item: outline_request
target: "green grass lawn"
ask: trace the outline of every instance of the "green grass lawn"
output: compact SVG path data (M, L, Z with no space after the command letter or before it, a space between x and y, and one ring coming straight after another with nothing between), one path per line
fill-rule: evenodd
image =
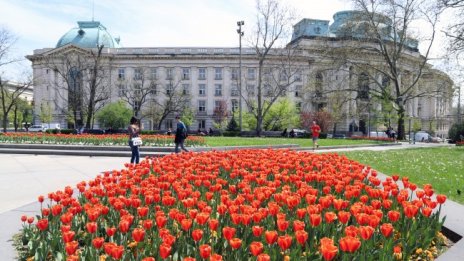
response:
M302 147L312 147L312 138L274 138L244 137L229 137L205 136L207 146L215 147L222 146L239 146L262 145L269 145L292 144L296 144ZM338 139L319 139L319 143L321 147L326 146L348 145L367 144L375 144L384 143L378 141L360 140Z
M339 152L349 158L370 166L375 169L387 175L396 174L409 177L410 181L421 187L425 184L431 184L434 188L436 192L447 195L451 199L464 205L464 147L440 147L436 148L408 149L384 151L379 152L365 151ZM459 195L458 190L463 192Z

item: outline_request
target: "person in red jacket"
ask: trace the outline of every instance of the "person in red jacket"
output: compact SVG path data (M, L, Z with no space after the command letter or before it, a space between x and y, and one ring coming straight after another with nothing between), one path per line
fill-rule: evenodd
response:
M319 135L321 131L321 130L320 126L315 122L317 121L313 121L313 123L311 127L312 136L313 144L313 151L316 147L318 148L319 146L318 141Z

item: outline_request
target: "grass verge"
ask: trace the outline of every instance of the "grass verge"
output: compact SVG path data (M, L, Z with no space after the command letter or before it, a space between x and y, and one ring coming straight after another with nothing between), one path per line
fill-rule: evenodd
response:
M425 184L431 184L437 193L445 194L452 200L464 205L464 147L439 147L435 148L430 148L410 149L381 151L373 153L372 151L363 151L339 152L349 158L370 166L378 171L388 175L396 174L409 177L410 181L421 187Z
M292 144L296 144L302 147L313 147L311 138L272 138L250 137L225 137L207 136L203 138L205 138L207 146L215 147L226 146L240 146L263 145L271 145ZM318 142L321 147L326 146L340 146L349 145L372 144L380 144L385 142L369 140L361 140L339 139L320 139Z

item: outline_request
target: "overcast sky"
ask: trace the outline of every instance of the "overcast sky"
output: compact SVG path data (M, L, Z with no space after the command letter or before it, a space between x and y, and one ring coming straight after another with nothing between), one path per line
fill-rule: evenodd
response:
M72 28L77 27L77 21L89 21L93 19L102 23L113 37L120 37L122 47L231 47L238 46L237 21L244 20L245 24L243 28L246 36L255 22L256 6L255 0L0 0L0 26L7 28L19 38L12 53L23 58L26 54L32 54L35 49L54 47L61 36ZM333 14L339 11L353 9L349 0L280 0L296 10L296 22L303 18L310 18L328 20L332 21ZM24 62L21 67L16 66L0 73L9 74L30 68L30 63Z

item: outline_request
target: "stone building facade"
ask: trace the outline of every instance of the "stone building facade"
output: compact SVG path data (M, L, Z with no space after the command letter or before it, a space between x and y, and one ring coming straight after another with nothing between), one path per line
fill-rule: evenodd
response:
M106 102L112 102L128 97L127 92L143 93L144 89L148 90L143 102L127 103L141 116L145 129L161 128L165 130L176 126L173 122L176 112L171 113L164 118L160 124L146 112L157 105L151 102L156 99L165 99L168 94L176 89L183 95L188 95L187 103L194 115L194 123L190 126L191 130L212 128L215 120L215 114L221 107L226 106L228 111L238 111L240 96L239 79L241 74L242 99L252 99L256 96L259 76L259 67L254 48L241 48L242 67L240 71L239 64L239 48L203 47L182 47L150 48L120 47L118 39L114 39L99 22L79 22L77 27L71 30L62 37L55 48L36 49L32 55L26 57L33 63L35 114L39 114L41 104L45 103L52 108L54 121L65 127L69 125L68 97L69 91L63 85L71 86L50 63L58 64L65 54L70 56L72 61L79 61L81 56L90 59L95 52L97 46L103 45L101 56L102 73L109 98ZM334 22L331 26L327 20L304 19L295 25L292 39L287 48L294 50L289 61L292 69L280 67L282 54L287 49L274 49L269 56L266 67L262 72L264 80L272 78L286 89L278 95L287 98L301 111L316 111L322 109L339 114L337 121L337 132L347 132L358 130L360 126L364 132L385 129L385 115L378 116L384 105L359 96L362 91L353 91L338 96L336 90L348 87L361 88L365 85L359 73L354 73L348 65L340 66L320 55L321 50L349 43L337 34L337 30L344 21L348 19L351 11L334 14ZM433 130L437 135L445 136L451 123L450 114L452 103L452 95L444 95L434 98L418 98L410 100L406 103L406 119L411 119L424 130ZM445 73L430 68L424 73L418 88L424 88L429 85L442 85L451 90L453 83ZM412 61L421 54L417 50L417 42L411 41L409 50ZM271 98L271 94L265 82L263 86L264 97ZM242 102L242 110L249 109L246 102ZM81 79L80 85L89 84L87 80ZM396 125L393 119L391 126ZM35 117L36 121L40 121L39 117ZM93 126L98 127L98 122Z

